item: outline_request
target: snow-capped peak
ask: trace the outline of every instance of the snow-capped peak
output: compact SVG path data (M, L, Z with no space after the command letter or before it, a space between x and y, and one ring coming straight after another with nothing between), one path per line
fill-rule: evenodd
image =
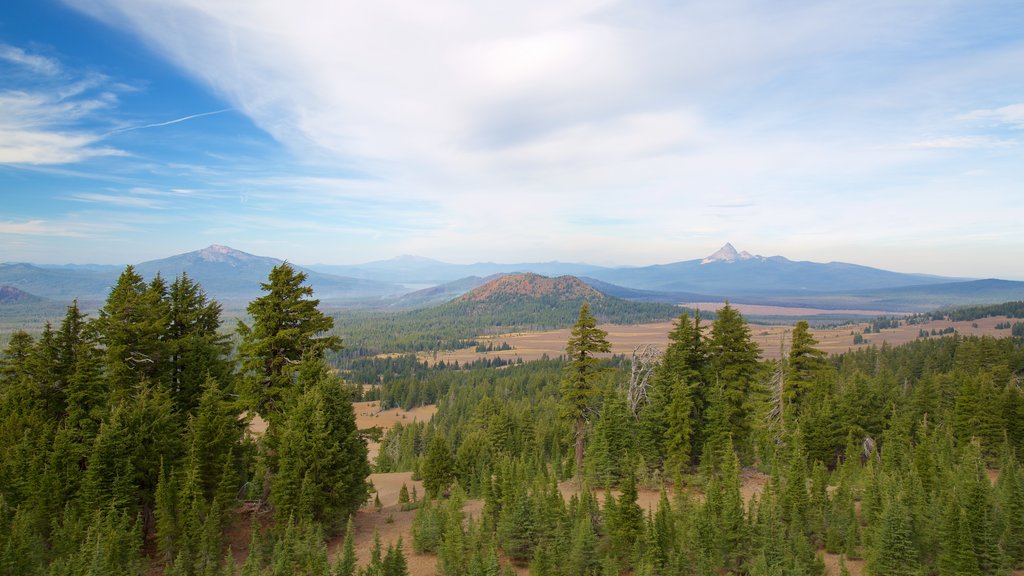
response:
M707 264L715 262L725 262L729 263L741 260L748 260L762 258L759 256L753 255L746 251L738 252L728 241L724 246L714 253L708 256L701 261L702 264Z

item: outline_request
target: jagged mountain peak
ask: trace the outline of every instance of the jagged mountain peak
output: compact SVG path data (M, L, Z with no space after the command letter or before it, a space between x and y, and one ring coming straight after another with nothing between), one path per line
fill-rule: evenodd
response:
M724 262L729 263L744 260L761 259L761 256L753 255L746 251L738 252L732 244L727 242L722 248L710 255L704 258L700 263L707 264L715 262Z

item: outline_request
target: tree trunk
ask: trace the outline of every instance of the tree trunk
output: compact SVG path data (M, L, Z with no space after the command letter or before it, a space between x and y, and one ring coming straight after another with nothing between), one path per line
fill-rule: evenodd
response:
M575 439L575 475L578 481L582 481L584 445L585 420L582 418L577 418L576 422Z

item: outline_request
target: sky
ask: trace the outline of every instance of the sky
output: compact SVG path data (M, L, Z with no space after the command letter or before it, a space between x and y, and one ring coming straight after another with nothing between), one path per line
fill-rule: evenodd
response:
M615 1L593 0L396 1L294 0L7 0L0 5L0 261L124 264L156 259L217 244L306 264L357 263L411 254L453 262L575 261L606 265L643 265L701 258L729 241L739 250L800 260L853 262L897 271L1024 280L1024 4L1016 0L821 0Z

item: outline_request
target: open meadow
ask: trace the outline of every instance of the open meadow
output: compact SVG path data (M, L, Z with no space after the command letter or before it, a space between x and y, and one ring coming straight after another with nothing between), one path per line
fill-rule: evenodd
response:
M895 328L885 328L876 333L864 333L871 323L861 322L829 328L812 328L811 332L818 341L817 347L829 354L837 354L884 343L895 346L919 339L921 329L939 332L952 328L957 334L1001 337L1010 336L1010 329L996 329L997 325L1013 320L1000 316L960 322L936 320L920 324L902 324ZM496 347L506 343L513 349L500 351L478 352L475 346L452 351L419 353L419 357L434 364L441 361L450 364L457 361L461 364L483 359L494 359L532 361L546 356L553 358L564 354L565 344L570 335L570 328L538 332L521 332L481 337L480 341L486 346L489 342ZM655 323L632 325L602 324L600 328L607 331L613 354L629 356L637 346L652 345L665 349L673 325L670 321ZM791 326L750 324L751 338L759 345L764 359L778 359L787 349ZM810 309L792 309L773 307L736 305L742 312L749 315L769 313L774 316L791 316L793 323L817 311ZM858 333L863 340L859 343L853 342ZM710 322L704 322L705 329L710 327Z

